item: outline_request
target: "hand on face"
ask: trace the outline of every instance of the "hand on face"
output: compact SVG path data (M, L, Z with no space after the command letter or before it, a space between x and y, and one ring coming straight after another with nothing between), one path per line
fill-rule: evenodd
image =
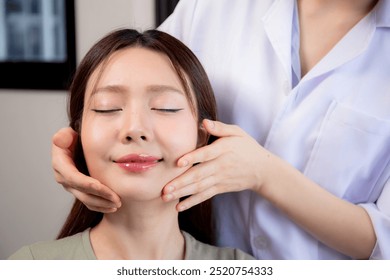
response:
M55 178L58 183L62 184L64 188L87 206L91 210L106 213L114 212L121 206L121 202L119 196L109 188L101 183L97 180L83 174L78 171L73 160L74 149L78 136L75 131L68 127L60 130L53 136L52 151L52 163L55 175Z
M197 164L183 174L166 185L163 191L163 200L167 201L191 195L190 197L184 200L177 205L177 210L182 211L206 200L218 194L229 192L234 192L249 189L255 190L260 188L266 178L267 160L269 153L263 148L251 137L238 127L234 125L229 125L218 122L214 122L206 120L203 124L206 130L211 134L220 138L211 144L207 146L200 148L182 157L178 162L178 166ZM258 170L260 166L263 170Z

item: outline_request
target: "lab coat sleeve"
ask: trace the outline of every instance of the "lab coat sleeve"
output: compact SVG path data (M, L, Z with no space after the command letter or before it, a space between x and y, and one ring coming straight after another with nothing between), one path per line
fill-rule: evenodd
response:
M390 259L390 178L387 178L387 181L379 197L375 203L371 203L361 204L360 206L364 207L371 219L376 235L377 241L373 251L369 259Z

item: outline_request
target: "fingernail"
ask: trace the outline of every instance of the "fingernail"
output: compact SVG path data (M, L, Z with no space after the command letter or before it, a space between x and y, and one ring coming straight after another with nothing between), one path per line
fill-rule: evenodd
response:
M112 202L109 207L114 208L120 208L121 206L121 202Z
M206 120L207 124L209 127L210 128L214 128L215 127L215 123L214 122L210 120Z
M165 191L169 193L173 191L174 191L174 187L171 185L170 185L166 187L165 190Z
M179 167L186 167L188 165L188 161L186 160L180 160L179 165Z
M185 205L181 205L178 207L178 211L181 211L179 212L186 210L186 206Z

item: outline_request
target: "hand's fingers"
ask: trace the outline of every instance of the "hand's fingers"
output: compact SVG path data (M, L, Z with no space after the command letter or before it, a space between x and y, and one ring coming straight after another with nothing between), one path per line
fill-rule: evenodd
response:
M77 134L70 128L63 128L53 136L52 151L52 165L54 169L58 171L61 170L67 171L67 167L73 167L72 172L75 168L77 170L73 161L73 152L74 146L77 140ZM70 134L66 133L67 129L71 129L68 131ZM63 172L58 172L61 174Z
M190 196L177 204L176 209L180 212L188 209L192 207L209 199L217 194L215 191L217 189L213 188L208 188L210 189L207 189L203 192Z
M201 163L192 167L185 172L168 183L163 189L163 194L172 193L186 186L200 182L206 178L211 176L216 173L216 166L212 161L208 162Z
M77 139L78 134L71 128L70 127L66 127L61 129L56 133L55 133L52 139L53 144L58 147L64 149L72 149Z
M211 134L218 137L239 136L243 135L244 133L242 129L239 126L235 125L226 124L218 121L214 121L205 119L202 123L204 128Z
M221 154L222 150L218 144L219 143L215 143L221 140L217 140L217 141L211 144L197 149L189 153L188 153L180 158L177 163L178 167L184 167L198 163L205 162L213 159L217 157Z
M222 152L226 151L226 147L225 147L220 144L224 142L224 139L222 138L217 140L213 143L209 145L202 147L183 156L179 159L177 163L179 167L185 167L196 163L208 161L217 157L222 154ZM208 120L203 120L203 125L209 134L219 137L224 137L241 136L245 134L238 126L225 124L221 122Z
M64 186L69 190L73 188L79 191L101 197L104 199L111 201L118 207L121 205L119 196L110 189L102 184L97 180L83 174L78 171L73 161L73 150L74 146L77 141L77 133L69 127L60 130L53 136L52 155L52 163L55 174L56 181ZM80 200L84 203L89 206L87 201Z
M105 200L109 201L114 204L114 207L120 207L121 205L120 197L116 193L106 186L102 184L97 180L91 177L85 175L81 173L75 168L76 169L68 174L72 174L68 177L64 177L56 171L55 173L57 182L65 186L65 188L73 194L72 188L77 191L86 195L93 195L97 197L100 197ZM89 206L87 201L85 201L76 196L80 200L85 204Z
M116 211L117 211L117 207L112 202L99 197L93 195L89 195L79 191L73 188L66 188L69 192L73 194L76 198L83 202L86 206L86 207L92 211L95 211L105 213L112 213Z
M95 211L106 212L112 212L114 209L108 210L105 208L116 208L121 206L121 204L119 196L109 188L100 183L99 181L83 174L78 171L73 160L73 154L74 148L77 142L77 138L78 134L71 128L67 127L60 130L53 136L52 155L52 165L55 172L55 177L56 181L64 186L66 190L70 192L90 209Z
M215 185L216 181L214 176L208 176L202 180L185 186L175 190L171 192L164 193L163 197L162 197L164 201L170 201L191 195L198 195L202 198L202 194L213 193L215 192ZM201 201L208 199L210 197L206 197Z

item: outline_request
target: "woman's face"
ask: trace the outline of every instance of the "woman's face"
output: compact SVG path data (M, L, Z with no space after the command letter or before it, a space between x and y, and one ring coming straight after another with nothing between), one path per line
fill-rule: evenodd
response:
M90 175L109 187L122 197L142 201L154 199L161 197L161 191L165 184L186 170L176 167L177 160L183 155L195 149L197 145L198 135L198 124L180 81L169 59L165 55L145 49L135 47L118 51L112 55L98 79L100 69L95 70L87 85L81 131L82 146Z

